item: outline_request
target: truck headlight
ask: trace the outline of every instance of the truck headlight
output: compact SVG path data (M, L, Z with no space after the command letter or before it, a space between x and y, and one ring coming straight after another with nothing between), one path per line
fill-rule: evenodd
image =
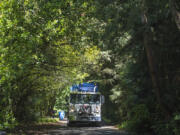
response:
M70 108L69 112L75 112L75 107L74 106L70 106Z
M100 109L97 105L96 108L94 110L95 113L99 113L100 111Z

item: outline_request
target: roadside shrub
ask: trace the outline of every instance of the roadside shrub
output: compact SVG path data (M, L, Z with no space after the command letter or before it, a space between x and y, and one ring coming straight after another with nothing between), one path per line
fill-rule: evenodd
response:
M151 126L150 122L151 124L150 118L150 114L148 110L148 109L145 104L141 104L134 106L130 112L129 113L129 120L125 123L124 124L124 125L126 129L135 133L143 133L151 130L151 128L150 124Z
M13 128L18 124L13 115L11 111L7 110L2 110L0 113L0 119L1 117L0 122L0 130L8 129L12 129Z
M163 121L162 119L158 121L154 121L154 123L152 127L156 134L159 135L180 135L180 127L179 129L180 125L180 115L178 115L176 114L172 119L168 121L166 120Z

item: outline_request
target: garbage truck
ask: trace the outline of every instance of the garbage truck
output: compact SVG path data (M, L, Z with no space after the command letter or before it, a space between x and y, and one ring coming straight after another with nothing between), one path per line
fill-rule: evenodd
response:
M73 85L70 89L69 103L68 108L68 114L67 119L68 117L68 121L67 125L70 126L72 126L78 123L84 124L88 124L93 123L93 125L100 126L101 126L101 119L102 121L101 112L102 112L101 107L105 100L104 101L104 96L100 94L97 84L93 82L94 83L82 83L77 85Z

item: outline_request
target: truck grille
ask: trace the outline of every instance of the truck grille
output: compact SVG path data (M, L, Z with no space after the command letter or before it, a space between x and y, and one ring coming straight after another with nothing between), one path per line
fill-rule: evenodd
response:
M83 116L87 116L92 114L92 107L91 106L83 105L81 106L80 107L78 114L78 115Z

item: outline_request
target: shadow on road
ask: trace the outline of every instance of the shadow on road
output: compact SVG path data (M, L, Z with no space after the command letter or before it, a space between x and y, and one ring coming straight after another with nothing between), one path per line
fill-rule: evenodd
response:
M110 126L104 125L100 127L96 127L95 125L91 124L77 124L72 127L68 127L67 125L67 121L60 121L56 123L41 124L35 125L22 125L18 127L13 131L11 131L11 135L47 135L127 135L124 131L120 131L116 128L114 126Z

